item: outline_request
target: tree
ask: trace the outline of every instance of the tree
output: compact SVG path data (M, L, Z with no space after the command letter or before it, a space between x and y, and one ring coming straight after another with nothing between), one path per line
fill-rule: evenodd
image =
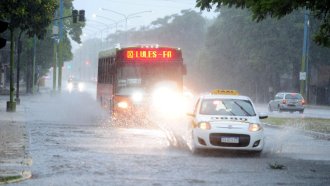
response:
M202 68L200 72L204 78L204 82L211 82L204 85L204 89L210 89L216 87L221 87L227 89L237 89L242 93L260 101L265 101L269 99L269 90L279 91L283 88L293 91L297 89L298 73L293 72L299 69L302 42L303 20L303 12L297 11L290 15L278 21L268 18L258 23L253 22L248 11L244 10L222 7L220 10L221 13L215 21L213 25L209 27L206 36L205 48L200 58L203 63Z
M253 20L258 22L264 19L269 16L279 19L286 15L291 13L295 10L306 8L315 18L321 21L318 31L314 34L314 41L319 45L327 47L330 47L330 0L292 0L288 1L278 0L262 0L258 1L254 0L196 0L196 6L203 10L205 9L210 10L214 4L218 8L225 6L240 8L245 8L249 9L252 13Z
M14 56L14 52L15 30L20 29L25 32L31 37L35 35L39 38L43 38L47 31L47 27L51 22L53 18L54 13L57 7L56 0L27 0L23 1L9 0L2 0L0 7L0 19L5 20L9 22L10 38L11 43L10 52L10 100L7 104L7 111L11 111L11 112L16 110L16 105L13 100L14 88L13 76Z

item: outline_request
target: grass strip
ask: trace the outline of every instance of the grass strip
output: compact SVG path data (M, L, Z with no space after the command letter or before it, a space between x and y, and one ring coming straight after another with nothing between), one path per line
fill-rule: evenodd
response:
M263 120L264 123L266 123L279 126L288 126L297 128L305 130L319 132L326 133L330 133L330 119L309 118L285 118L271 117L267 117L269 118Z
M16 180L22 178L22 176L18 175L16 176L0 176L0 183L9 183L11 181Z

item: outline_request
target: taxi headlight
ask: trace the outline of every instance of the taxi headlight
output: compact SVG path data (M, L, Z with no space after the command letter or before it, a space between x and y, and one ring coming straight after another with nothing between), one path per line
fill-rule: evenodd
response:
M210 123L206 122L201 122L198 124L198 128L205 130L210 130L211 128L211 127Z
M124 101L120 102L117 104L118 107L124 109L128 108L128 103Z
M253 123L249 124L249 130L250 132L254 132L262 130L262 126L259 124L258 124Z

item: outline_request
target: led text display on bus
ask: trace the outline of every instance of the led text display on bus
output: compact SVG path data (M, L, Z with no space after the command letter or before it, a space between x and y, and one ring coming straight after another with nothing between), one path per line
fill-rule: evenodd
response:
M173 61L182 60L182 58L181 51L176 49L170 48L127 48L123 50L122 50L120 55L123 60L127 62L144 62L151 63L164 62L169 62Z

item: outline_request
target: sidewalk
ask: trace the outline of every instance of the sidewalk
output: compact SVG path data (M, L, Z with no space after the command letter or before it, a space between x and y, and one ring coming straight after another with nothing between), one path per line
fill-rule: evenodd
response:
M16 106L16 112L11 113L6 111L6 103L9 99L9 95L0 95L0 184L6 183L10 183L20 181L27 179L31 177L30 165L32 164L32 160L29 155L28 151L29 143L29 135L25 128L26 122L26 103L29 96L21 96L21 104Z

